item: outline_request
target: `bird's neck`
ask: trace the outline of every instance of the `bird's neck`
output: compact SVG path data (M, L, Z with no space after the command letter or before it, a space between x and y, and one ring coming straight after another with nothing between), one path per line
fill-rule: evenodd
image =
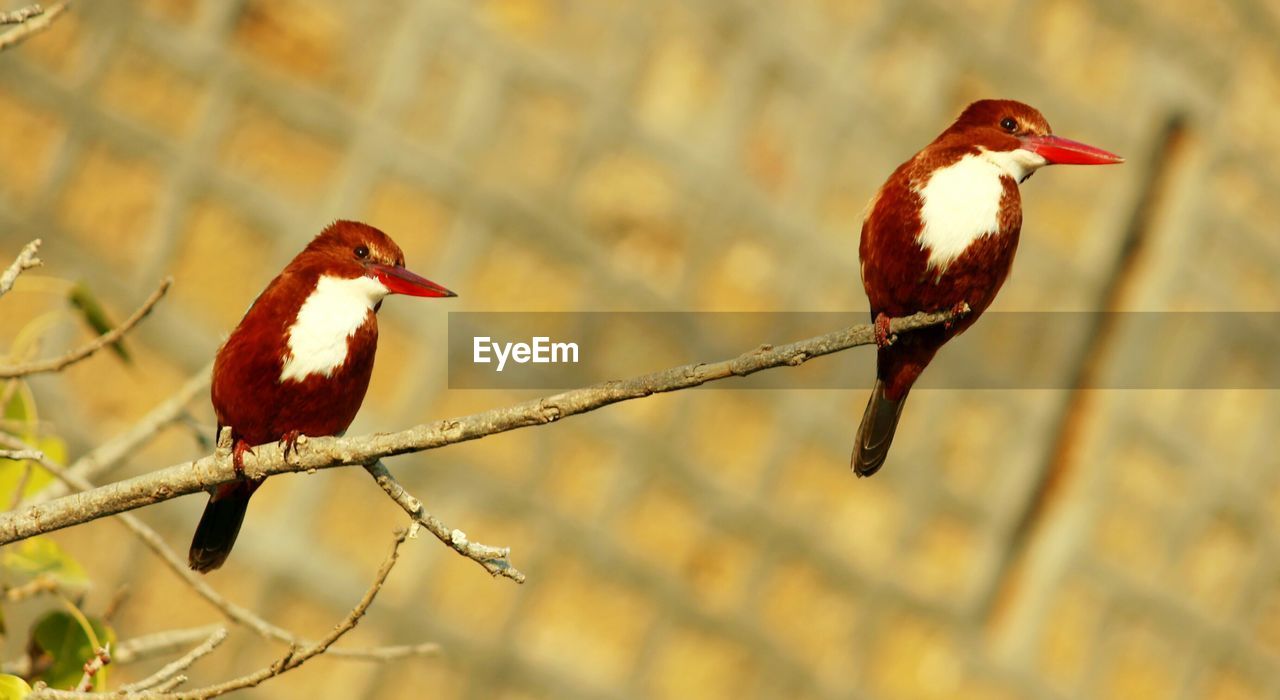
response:
M285 346L280 381L301 381L316 375L328 377L347 363L351 344L358 330L370 323L373 327L372 342L376 343L376 308L388 290L377 280L367 277L349 278L320 275L298 310L296 317L285 331Z

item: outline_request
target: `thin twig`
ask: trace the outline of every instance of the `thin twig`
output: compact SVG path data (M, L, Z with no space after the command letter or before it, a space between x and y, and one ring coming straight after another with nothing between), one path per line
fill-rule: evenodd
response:
M47 593L60 591L60 584L54 577L46 574L40 574L27 583L4 590L3 599L7 602L16 602Z
M394 536L390 552L376 573L373 581L359 602L331 632L319 641L305 648L292 650L274 664L251 674L219 684L195 690L183 696L194 698L209 698L244 688L253 687L268 679L294 669L316 656L324 653L331 645L356 626L374 600L398 558L400 547L406 539L407 531L398 531Z
M269 622L252 611L227 599L218 592L200 575L190 570L185 559L180 557L155 531L131 513L121 513L120 521L138 537L178 577L231 621L244 626L265 638L277 640L293 647L308 646L311 642ZM364 660L386 661L412 656L438 653L438 646L432 643L351 649L341 648L328 650L331 655ZM92 483L81 477L68 473L67 469L45 458L38 461L41 467L74 488L85 490L94 488ZM0 445L22 445L21 441L16 438L0 433Z
M11 48L49 27L57 17L61 15L67 8L68 2L59 2L36 16L31 17L13 29L0 35L0 52Z
M167 292L172 283L172 278L165 278L158 287L131 316L118 326L80 347L66 353L60 357L52 358L0 368L0 378L20 377L34 374L60 371L70 365L85 359L104 347L113 344L127 333L146 316Z
M311 644L292 647L286 655L268 666L246 675L221 683L178 693L143 692L126 696L130 698L200 700L219 696L233 691L256 686L269 679L297 668L316 656L326 653L330 646L355 627L373 602L398 559L400 547L406 539L408 532L402 530L395 533L390 552L377 571L371 584L355 607L326 636ZM83 700L104 697L104 695L68 692L42 688L27 696L33 700L48 698Z
M44 458L43 452L36 450L0 450L0 458L18 461L23 461L23 469L9 503L8 509L12 511L21 503L33 470L32 461Z
M38 4L35 4L9 12L0 12L0 25L21 24L32 18L36 17L44 13L44 9Z
M378 461L365 467L385 493L418 523L424 527L442 542L461 555L475 561L494 577L503 576L521 584L525 582L525 575L509 562L510 549L506 547L494 547L470 541L462 530L450 528L426 510L421 501L408 492L394 477L382 462Z
M93 657L84 664L82 677L76 689L82 692L88 692L92 690L94 678L99 671L111 662L110 645L108 644L97 649Z
M26 270L43 265L43 261L37 256L38 249L42 243L42 239L35 239L25 246L14 261L0 276L0 296L11 290L19 275Z
M694 387L731 377L738 377L777 367L799 365L813 358L876 342L872 325L860 325L781 346L765 346L721 362L688 364L624 380L616 380L453 419L442 420L396 432L358 436L312 438L299 442L287 461L277 443L259 446L243 458L244 476L258 480L273 475L372 463L389 456L424 451L530 426L541 425L620 402ZM241 478L234 468L229 454L218 451L214 454L14 512L0 514L0 545L185 495L204 491ZM921 313L891 321L891 333L895 334L946 322L954 317L951 312Z
M121 686L119 690L123 692L134 692L149 689L164 683L188 668L197 660L209 654L227 638L227 630L221 626L210 634L204 642L180 658L166 665L145 679L134 683Z
M69 473L83 478L92 480L138 450L167 426L182 419L187 404L210 384L211 362L195 373L172 395L150 411L127 430L90 451L66 468ZM65 495L72 491L63 483L57 480L26 501L30 503L40 503Z
M206 625L200 627L169 630L132 638L118 643L113 654L113 664L124 665L181 649L207 638L218 630L222 629L222 625Z

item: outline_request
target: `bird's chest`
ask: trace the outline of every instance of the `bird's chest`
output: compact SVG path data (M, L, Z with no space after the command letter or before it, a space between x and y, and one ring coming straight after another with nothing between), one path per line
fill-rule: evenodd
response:
M925 254L927 267L940 276L945 276L953 265L969 253L985 251L992 246L977 244L985 239L1016 232L1020 224L1020 205L1016 183L994 163L979 155L970 154L953 163L936 169L916 189L920 202L920 226L916 242ZM998 262L979 256L975 263Z
M363 278L352 280L336 280L322 278L300 307L295 318L285 331L285 341L279 379L280 383L301 382L313 377L331 378L353 362L367 356L371 364L373 348L376 344L376 317L371 299L358 287L365 283ZM367 332L367 328L372 328L372 336Z
M988 305L1008 274L1016 248L1021 221L1020 200L1016 183L992 163L976 155L966 155L922 175L906 170L901 180L888 184L864 225L861 249L863 282L874 310L894 315L946 309L963 300L976 310Z

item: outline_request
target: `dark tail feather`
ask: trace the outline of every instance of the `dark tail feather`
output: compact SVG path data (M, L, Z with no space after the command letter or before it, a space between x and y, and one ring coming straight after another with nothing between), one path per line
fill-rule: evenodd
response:
M246 481L239 481L219 488L211 497L195 532L189 553L189 565L193 570L203 573L219 568L223 564L233 547L245 515L250 498L258 484Z
M878 471L885 462L906 398L905 396L897 400L889 399L885 394L884 384L877 378L857 433L856 441L851 458L851 468L860 477L870 476Z

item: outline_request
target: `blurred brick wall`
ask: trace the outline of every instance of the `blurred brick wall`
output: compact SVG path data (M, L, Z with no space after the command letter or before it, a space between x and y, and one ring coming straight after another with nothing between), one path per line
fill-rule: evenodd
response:
M36 384L45 418L81 450L123 429L204 363L262 285L329 219L355 216L386 229L404 246L410 265L462 293L455 303L388 302L371 396L353 432L392 428L514 401L517 394L446 391L442 341L447 310L844 310L863 318L855 245L862 207L886 175L976 97L1009 96L1040 106L1058 130L1130 156L1122 168L1050 170L1026 184L1023 248L997 309L1276 310L1280 166L1280 7L1272 0L1145 2L1003 0L999 2L448 0L413 2L103 0L80 3L51 31L0 57L0 236L5 252L41 235L49 274L88 280L121 316L168 273L175 291L132 339L140 366L127 370L106 355ZM529 584L494 580L433 542L414 543L353 643L441 641L442 657L377 666L325 659L245 695L355 697L1267 698L1280 696L1280 559L1274 530L1280 515L1280 462L1269 430L1280 421L1277 392L920 391L905 417L891 467L871 481L851 478L846 458L864 392L703 391L651 398L559 424L395 460L393 466L441 518L483 542L509 545ZM271 480L256 499L235 557L209 580L236 600L306 634L322 634L357 599L402 515L356 470ZM217 618L113 524L100 522L58 535L95 573L99 604L124 582L133 594L118 623L124 637ZM1135 362L1165 362L1183 372L1261 373L1267 368L1215 366L1212 338L1131 339L1121 327L1075 350L1108 372ZM241 632L192 674L205 682L268 663L280 649ZM204 499L188 497L141 513L183 549ZM113 476L136 473L198 454L189 434L175 428ZM5 342L23 322L56 305L35 285L22 284L0 304ZM84 334L65 319L46 351Z

